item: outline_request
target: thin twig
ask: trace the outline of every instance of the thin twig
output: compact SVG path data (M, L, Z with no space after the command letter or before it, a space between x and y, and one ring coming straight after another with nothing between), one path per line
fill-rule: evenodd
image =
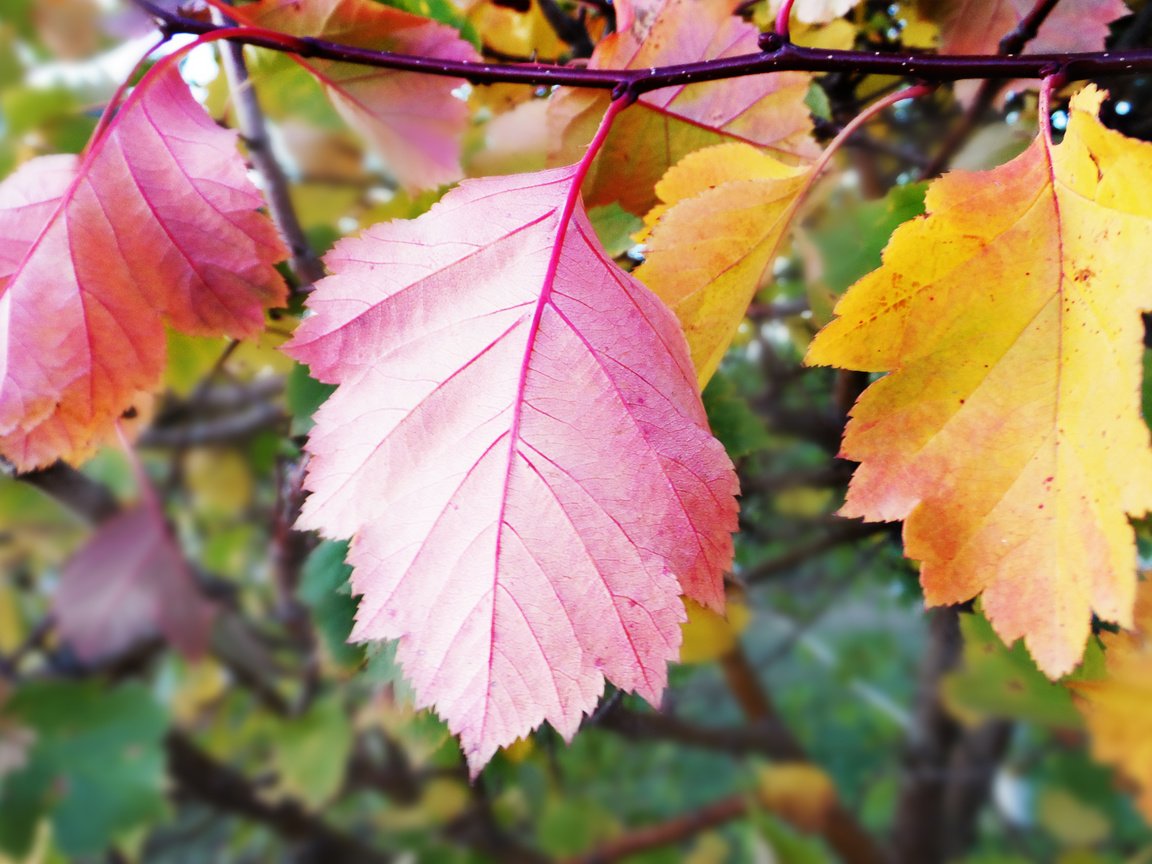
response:
M305 235L291 200L289 181L272 151L265 118L247 71L242 45L229 41L220 47L223 66L236 112L237 125L253 165L263 180L263 189L270 213L290 251L292 268L297 280L296 292L306 294L325 274L324 267L313 251ZM213 10L214 19L221 23L219 13Z

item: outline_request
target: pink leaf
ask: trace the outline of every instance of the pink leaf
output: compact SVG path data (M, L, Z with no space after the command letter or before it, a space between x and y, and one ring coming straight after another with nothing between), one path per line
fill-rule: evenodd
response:
M53 609L60 635L84 662L93 663L118 655L143 640L159 634L191 660L204 654L207 647L214 608L199 592L193 576L160 517L148 507L139 507L122 513L102 524L86 545L64 566Z
M235 148L235 134L218 128L190 95L174 66L157 67L129 96L107 132L84 159L53 155L28 162L0 186L0 452L23 470L45 465L58 458L81 459L110 431L113 422L141 395L157 387L165 361L165 323L187 333L243 336L262 329L264 307L282 303L286 291L272 264L286 255L270 221L259 211L263 200L245 176L244 164Z
M496 751L546 720L569 738L600 696L605 678L655 703L666 683L666 663L677 655L684 612L680 593L718 609L723 603L721 576L731 559L737 483L727 455L708 431L685 341L673 316L645 287L617 268L601 248L573 189L576 166L533 174L466 181L419 220L381 225L338 245L326 260L332 274L308 301L315 315L303 322L289 350L319 378L341 386L316 415L302 526L352 539L353 587L362 598L353 639L399 639L399 657L422 705L434 704L461 741L474 774ZM566 203L576 208L571 222L562 217Z
M333 104L346 122L366 136L389 162L401 183L411 191L454 182L462 176L460 161L461 137L468 123L467 104L452 93L464 80L340 63L314 58L295 58L323 84ZM295 35L322 38L358 47L399 52L433 59L478 60L477 54L454 28L367 0L264 0L239 10L246 22Z

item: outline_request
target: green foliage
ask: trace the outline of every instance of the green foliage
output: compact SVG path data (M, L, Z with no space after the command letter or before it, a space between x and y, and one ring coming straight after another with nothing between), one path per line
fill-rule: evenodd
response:
M162 818L166 812L163 740L169 721L163 709L142 685L124 685L110 691L98 682L74 683L47 682L24 685L3 708L3 718L35 732L23 766L0 780L0 848L20 858L30 852L41 817L51 823L55 845L66 855L94 855L132 831Z

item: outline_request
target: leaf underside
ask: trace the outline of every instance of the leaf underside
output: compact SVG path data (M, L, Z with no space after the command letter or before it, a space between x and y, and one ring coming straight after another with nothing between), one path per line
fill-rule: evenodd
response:
M316 416L302 525L335 537L352 537L353 588L361 597L353 639L399 639L398 656L422 706L433 704L460 738L473 773L495 752L546 720L569 738L602 692L604 679L655 702L666 684L666 663L676 657L684 613L680 594L717 609L723 605L721 574L731 561L736 479L723 447L709 434L684 341L669 310L604 254L580 205L562 233L561 211L573 190L575 167L527 175L464 182L419 220L381 225L339 245L326 260L332 274L308 301L315 315L305 320L288 350L322 380L341 385Z

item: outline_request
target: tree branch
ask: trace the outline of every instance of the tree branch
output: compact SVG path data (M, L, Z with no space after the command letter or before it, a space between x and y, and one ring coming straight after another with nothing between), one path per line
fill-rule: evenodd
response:
M165 741L170 771L181 791L219 809L239 815L270 827L284 838L301 844L300 854L292 859L300 864L391 864L394 858L354 838L337 831L292 800L271 804L262 798L249 780L233 768L216 760L181 732L171 732Z
M241 32L225 37L230 41L313 58L464 79L474 84L506 82L549 86L563 85L637 95L667 87L782 71L841 72L893 75L928 81L952 81L968 79L1042 78L1062 72L1069 80L1152 71L1152 49L1060 54L1041 54L1013 57L978 55L933 55L805 48L783 40L775 33L761 34L762 52L671 66L633 69L594 69L545 64L502 64L479 61L456 61L365 49L309 37L296 37L254 29L249 35ZM158 21L163 33L205 35L224 28L172 13L147 0L133 1Z

